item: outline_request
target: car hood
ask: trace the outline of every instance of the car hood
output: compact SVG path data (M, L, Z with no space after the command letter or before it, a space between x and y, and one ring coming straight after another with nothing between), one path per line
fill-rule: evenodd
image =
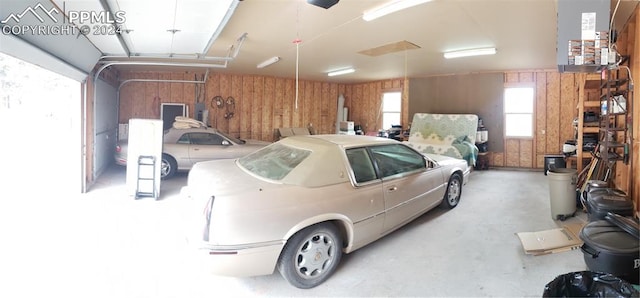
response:
M423 154L426 156L436 161L439 165L444 166L458 165L462 163L466 165L466 161L461 159L451 157L442 155L434 154Z

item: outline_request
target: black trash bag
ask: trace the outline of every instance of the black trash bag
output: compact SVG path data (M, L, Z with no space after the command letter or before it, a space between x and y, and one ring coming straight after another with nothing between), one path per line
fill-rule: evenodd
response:
M626 298L631 297L640 297L640 293L628 282L610 274L587 271L581 271L564 274L557 277L546 285L543 293L543 297L622 297Z

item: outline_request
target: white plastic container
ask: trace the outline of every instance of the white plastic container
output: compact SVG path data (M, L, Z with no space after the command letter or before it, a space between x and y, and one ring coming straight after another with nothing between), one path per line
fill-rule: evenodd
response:
M574 215L576 211L576 207L577 203L576 199L577 195L576 188L577 172L575 169L561 168L555 168L548 171L550 198L551 216L553 220L563 220Z

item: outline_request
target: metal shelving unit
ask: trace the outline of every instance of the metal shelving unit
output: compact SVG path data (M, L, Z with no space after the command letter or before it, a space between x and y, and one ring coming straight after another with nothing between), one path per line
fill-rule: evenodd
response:
M629 61L629 56L624 56L618 64L603 70L603 80L601 86L601 96L600 98L602 106L601 110L599 131L600 135L600 156L604 161L613 166L616 161L621 161L628 165L630 148L631 145L629 131L631 124L630 108L633 95L633 91L625 70L619 65L626 65Z

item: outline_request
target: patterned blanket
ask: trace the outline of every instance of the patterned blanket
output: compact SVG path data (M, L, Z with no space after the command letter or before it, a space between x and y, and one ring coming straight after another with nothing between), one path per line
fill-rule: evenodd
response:
M469 165L475 165L478 153L478 149L475 145L475 141L478 119L478 115L468 114L439 114L415 113L412 121L409 139L406 143L421 152L444 155L466 160Z

